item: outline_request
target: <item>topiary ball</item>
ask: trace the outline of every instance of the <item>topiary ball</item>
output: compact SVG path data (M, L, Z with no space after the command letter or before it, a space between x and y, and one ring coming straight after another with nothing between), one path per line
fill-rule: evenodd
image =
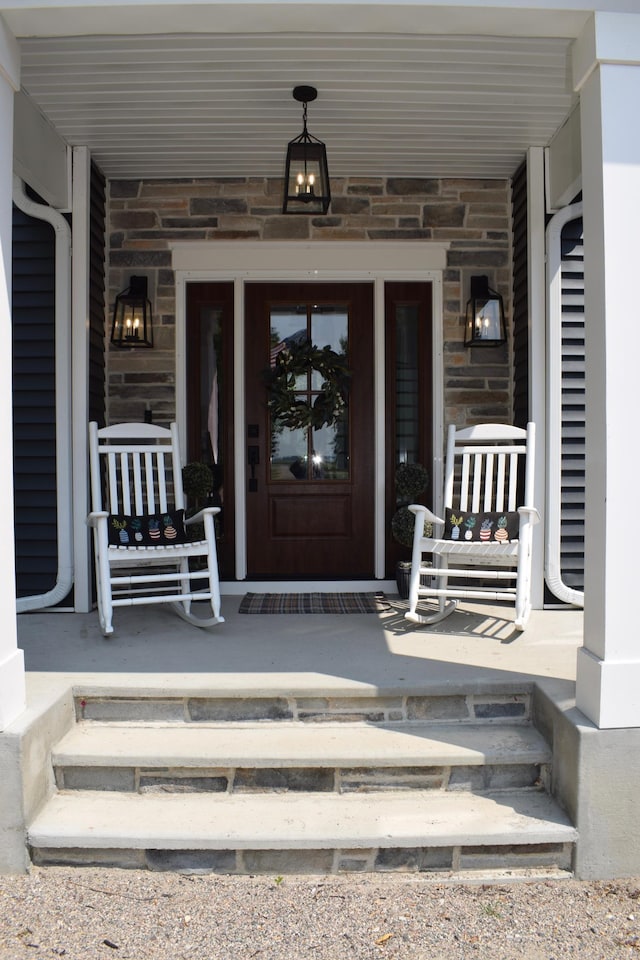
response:
M200 462L190 462L182 470L183 489L187 496L200 500L206 499L213 490L213 472L207 464Z
M399 500L407 502L414 502L422 491L426 488L429 480L429 476L425 467L418 463L401 463L397 468L395 478L396 492Z
M402 507L397 510L392 519L391 524L392 533L396 541L407 547L411 547L413 543L415 516L407 507Z
M398 509L392 518L391 525L392 534L397 542L408 547L412 547L413 543L415 520L415 515L405 506ZM423 537L431 537L433 534L433 524L429 521L424 522Z

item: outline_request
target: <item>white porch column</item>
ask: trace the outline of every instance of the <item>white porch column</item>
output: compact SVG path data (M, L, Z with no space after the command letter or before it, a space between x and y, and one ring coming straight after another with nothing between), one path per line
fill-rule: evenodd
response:
M640 448L637 425L640 390L633 357L638 331L638 224L640 220L640 129L634 119L640 99L640 14L596 14L574 47L574 79L581 101L582 155L585 252L586 405L586 543L584 648L578 653L577 702L579 709L600 728L640 727L640 630L636 605L639 592L637 542L632 528L640 484Z
M0 432L0 498L5 516L13 518L12 374L11 269L13 149L13 112L14 94L19 89L20 59L17 43L0 16L0 158L0 416L3 426ZM6 540L0 551L0 730L4 730L24 709L26 704L24 658L17 646L14 549L13 536Z

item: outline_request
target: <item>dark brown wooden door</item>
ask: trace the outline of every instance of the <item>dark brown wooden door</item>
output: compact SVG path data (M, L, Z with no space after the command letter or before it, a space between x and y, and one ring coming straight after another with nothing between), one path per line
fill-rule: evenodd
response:
M271 284L253 283L246 286L246 370L247 570L249 578L371 578L374 574L374 407L373 384L373 284ZM321 428L291 429L270 416L264 370L270 370L280 350L306 341L321 349L328 344L337 354L343 354L351 374L347 407L338 422ZM296 379L295 398L312 404L322 392L321 377L313 369Z

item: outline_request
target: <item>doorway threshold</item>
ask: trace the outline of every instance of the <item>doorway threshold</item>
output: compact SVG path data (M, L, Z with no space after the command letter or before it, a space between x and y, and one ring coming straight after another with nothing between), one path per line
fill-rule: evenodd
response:
M243 595L247 592L258 593L301 593L380 592L397 592L396 580L365 580L299 580L259 580L221 581L220 590L222 595L234 596Z

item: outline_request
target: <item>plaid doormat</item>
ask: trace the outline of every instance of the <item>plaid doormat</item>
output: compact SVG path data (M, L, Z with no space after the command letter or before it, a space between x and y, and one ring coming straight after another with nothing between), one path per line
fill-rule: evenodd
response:
M261 594L247 593L241 602L238 612L248 614L345 614L360 613L371 614L379 612L382 608L383 594L365 593L287 593L279 594L273 593Z

